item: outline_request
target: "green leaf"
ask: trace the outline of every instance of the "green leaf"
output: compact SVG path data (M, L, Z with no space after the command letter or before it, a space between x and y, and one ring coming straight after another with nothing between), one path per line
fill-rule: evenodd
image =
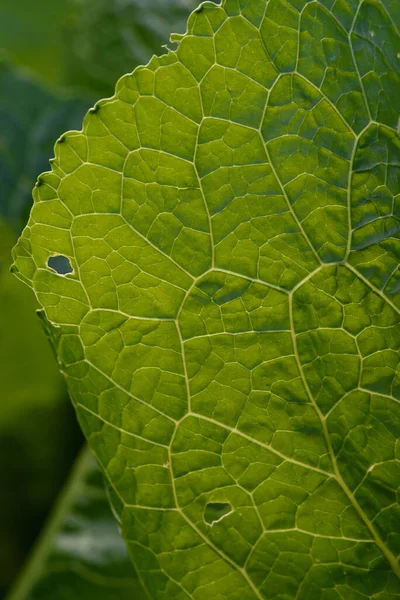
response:
M87 447L81 454L49 523L42 535L32 559L18 585L10 596L9 600L85 599L108 600L139 600L147 598L134 572L124 543L120 535L106 496L100 471L91 451Z
M69 132L58 142L52 172L39 177L30 221L15 251L15 272L34 288L55 336L57 350L83 429L109 479L133 561L151 599L246 599L347 600L400 598L398 485L400 480L399 275L398 211L400 194L397 96L400 92L400 15L396 2L275 0L225 0L220 7L206 2L190 18L186 35L172 37L179 47L118 81L115 97L99 102L85 119L83 132ZM63 276L47 266L52 255L68 258L71 273Z
M65 388L50 348L34 310L39 307L31 291L9 273L10 253L15 241L15 234L4 220L0 220L0 302L2 318L0 324L0 356L2 367L2 408L0 415L1 463L4 487L0 500L1 512L6 521L0 541L0 585L5 588L8 580L13 578L20 556L36 531L35 525L45 518L49 506L58 492L77 446L73 414L69 413ZM50 524L46 529L23 577L11 597L19 600L82 597L109 600L111 592L115 598L144 598L105 495L99 470L87 450L80 459ZM77 125L90 101L83 99L65 98L61 92L52 92L23 72L5 63L0 63L0 80L5 91L0 100L0 211L17 230L31 203L31 184L36 173L46 167L55 135L71 125Z

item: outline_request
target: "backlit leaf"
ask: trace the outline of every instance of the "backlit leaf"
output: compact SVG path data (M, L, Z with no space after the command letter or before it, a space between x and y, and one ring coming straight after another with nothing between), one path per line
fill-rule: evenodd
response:
M291 600L400 599L400 511L398 506L400 409L399 350L399 171L398 98L400 91L400 13L394 1L225 0L220 7L206 2L191 16L185 36L172 36L179 48L118 81L115 97L99 102L85 119L83 132L70 132L59 140L51 172L39 177L30 221L15 251L15 270L35 291L46 313L81 424L109 480L133 561L151 599ZM49 257L63 256L72 271L64 275L49 266Z

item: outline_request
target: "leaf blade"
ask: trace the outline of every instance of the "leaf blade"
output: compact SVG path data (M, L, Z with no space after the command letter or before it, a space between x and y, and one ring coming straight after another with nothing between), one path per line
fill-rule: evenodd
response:
M394 128L390 89L400 87L389 44L369 45L391 75L376 67L383 101L377 106L359 52L360 32L372 25L369 11L378 10L379 37L387 28L390 45L400 40L377 2L327 7L325 3L227 2L220 6L204 3L190 18L186 35L173 37L179 48L119 81L114 99L100 102L85 121L83 133L68 134L66 148L57 148L55 175L59 164L67 171L51 201L69 211L66 226L76 244L45 234L46 211L33 221L15 257L25 277L35 272L34 286L50 320L60 326L59 354L85 430L121 502L124 535L151 597L204 598L221 593L224 598L278 598L283 589L288 598L322 597L321 580L331 591L337 585L357 597L359 569L364 569L363 588L370 595L400 594L397 551L390 524L398 512L394 497L398 408L399 296L396 285L396 230L389 215L398 195L396 151L399 137ZM277 9L283 5L297 25L280 54L267 34L281 25ZM49 251L67 255L76 274L59 279L44 270ZM210 527L203 519L207 504L232 506L232 511ZM210 241L198 251L192 235L198 226ZM80 148L84 139L88 145L77 162L68 158L68 148ZM384 466L375 463L366 447L380 448ZM45 200L38 188L36 210ZM294 563L297 569L289 578L286 574ZM179 562L184 547L185 566Z

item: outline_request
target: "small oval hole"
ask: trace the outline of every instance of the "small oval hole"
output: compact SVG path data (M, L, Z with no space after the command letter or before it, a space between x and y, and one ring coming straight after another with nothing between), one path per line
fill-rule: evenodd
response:
M49 257L47 264L49 268L50 268L60 275L65 275L73 273L73 269L69 258L63 255L58 255Z
M219 521L228 514L232 511L232 506L228 503L211 502L206 505L204 513L204 518L205 522L211 525Z

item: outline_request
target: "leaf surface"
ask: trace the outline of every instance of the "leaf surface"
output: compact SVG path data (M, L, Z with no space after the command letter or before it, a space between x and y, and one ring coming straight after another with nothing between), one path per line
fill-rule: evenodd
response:
M58 142L52 172L39 177L31 219L15 251L15 270L35 291L46 312L81 425L109 479L133 562L151 598L248 600L261 599L325 600L400 599L398 483L400 479L399 292L399 152L397 96L400 92L400 17L396 2L225 0L220 7L206 2L191 16L185 36L172 36L179 48L118 81L115 97L99 102L86 118L82 132L69 132ZM71 272L63 276L47 266L52 255L68 260Z
M108 499L105 493L101 473L90 449L86 447L78 459L69 481L41 538L32 559L14 592L9 596L9 600L49 600L56 598L63 600L90 599L103 600L143 600L147 598L135 575L124 543L121 537L115 520L111 512Z

